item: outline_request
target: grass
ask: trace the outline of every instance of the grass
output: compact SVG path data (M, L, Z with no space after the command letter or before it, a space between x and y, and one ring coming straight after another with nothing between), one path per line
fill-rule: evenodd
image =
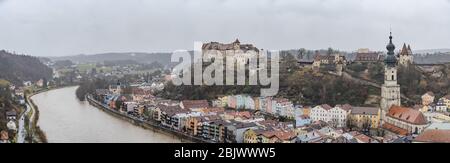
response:
M0 79L0 86L4 86L3 87L11 85L10 84L10 82L4 79Z
M78 71L83 72L89 71L90 70L97 67L96 66L95 64L78 64L77 67Z

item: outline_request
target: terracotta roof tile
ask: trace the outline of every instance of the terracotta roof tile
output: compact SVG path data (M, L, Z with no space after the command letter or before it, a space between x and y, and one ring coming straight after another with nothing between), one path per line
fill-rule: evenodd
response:
M416 137L414 141L419 142L438 143L450 143L450 130L442 130L432 129L428 129L423 132L418 136Z
M406 130L398 127L392 124L388 123L384 123L382 126L382 128L397 134L400 135L404 135L402 136L408 135L409 132Z
M392 106L387 114L387 116L409 123L420 125L424 125L427 124L427 121L424 115L420 111L409 108L397 106Z

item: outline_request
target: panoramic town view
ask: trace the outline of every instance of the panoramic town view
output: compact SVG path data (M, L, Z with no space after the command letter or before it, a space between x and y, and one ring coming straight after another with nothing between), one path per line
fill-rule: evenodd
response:
M106 1L72 0L0 0L0 143L450 143L450 0L425 1L413 0L381 0L377 1L353 0L342 2L338 0L251 0L247 1L229 0L176 0L172 1L140 0Z

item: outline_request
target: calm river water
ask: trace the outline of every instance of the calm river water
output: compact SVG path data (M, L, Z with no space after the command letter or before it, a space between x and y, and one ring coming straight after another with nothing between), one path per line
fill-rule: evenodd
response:
M39 122L38 123L47 136L48 142L53 143L105 143L109 142L114 143L173 143L180 142L179 139L175 138L138 127L128 122L112 116L90 105L86 102L82 102L78 101L75 95L75 91L77 87L68 87L38 94L32 97L32 99L38 107L40 112Z

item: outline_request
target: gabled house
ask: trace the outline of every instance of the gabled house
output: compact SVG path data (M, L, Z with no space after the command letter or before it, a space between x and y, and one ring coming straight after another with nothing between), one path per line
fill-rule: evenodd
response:
M383 128L400 135L419 134L424 130L424 128L428 126L428 123L426 118L423 114L423 113L418 110L416 110L409 108L398 106L393 105L386 114L385 119L383 119Z
M17 117L17 112L15 110L12 110L8 111L5 113L6 117L7 120L10 121L15 121Z
M230 143L243 143L244 139L244 132L248 129L255 129L259 127L254 123L245 123L233 121L230 121L230 125L227 126L227 136L225 142Z
M209 104L207 100L184 100L180 103L180 107L183 109L189 110L192 111L197 111L208 108L209 106Z

